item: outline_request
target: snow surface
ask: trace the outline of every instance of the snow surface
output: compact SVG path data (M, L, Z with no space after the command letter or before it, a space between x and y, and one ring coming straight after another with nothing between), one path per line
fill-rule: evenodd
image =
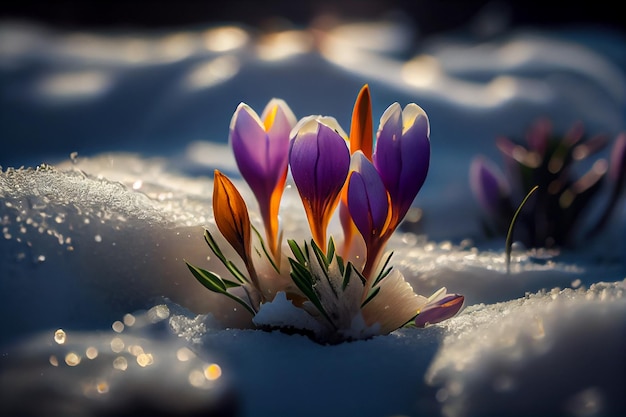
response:
M9 23L0 26L1 123L5 142L0 179L0 315L2 322L0 373L0 415L131 415L354 416L484 416L491 415L617 416L626 414L626 212L623 203L610 228L596 240L561 254L515 247L510 274L505 269L503 240L483 240L467 179L470 158L478 152L495 156L494 137L502 134L519 135L538 115L549 115L561 130L582 119L588 130L615 134L626 129L624 36L595 29L559 33L515 32L485 39L455 36L426 40L417 48L406 40L412 29L394 22L339 26L312 43L309 31L294 31L277 40L240 28L208 28L164 35L55 33L45 28ZM459 316L426 329L404 328L385 336L332 346L319 345L303 336L239 328L247 313L230 301L205 290L187 271L182 259L220 271L202 238L203 227L212 227L212 169L219 168L236 177L234 162L225 141L231 114L240 100L260 109L272 97L284 97L298 115L329 114L346 128L356 93L366 81L371 86L376 120L390 102L414 101L429 113L433 153L429 175L415 205L423 212L420 221L407 221L389 244L395 264L418 293L428 296L442 286L467 298ZM289 184L280 212L286 235L306 236L306 225L296 192ZM212 35L229 36L232 47L225 52L198 45ZM364 34L386 34L386 49L357 42ZM254 201L244 183L234 178L247 201ZM124 45L144 55L123 55ZM61 328L67 337L63 344L54 338ZM219 364L219 377L208 371L210 364Z

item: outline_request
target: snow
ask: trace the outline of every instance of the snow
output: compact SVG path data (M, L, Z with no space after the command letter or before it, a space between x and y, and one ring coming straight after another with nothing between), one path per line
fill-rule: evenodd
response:
M467 182L470 158L479 152L493 155L496 135L519 134L537 115L550 115L561 130L582 119L587 129L613 135L626 129L625 64L622 56L624 36L583 28L571 33L523 31L485 40L448 37L426 40L419 51L411 50L406 26L346 25L328 33L318 52L307 41L307 31L273 46L287 57L270 61L263 54L274 44L263 38L264 49L253 48L258 39L242 29L209 28L172 39L194 39L202 33L230 35L234 46L225 52L187 45L184 56L158 47L160 38L142 34L117 35L56 33L43 28L6 23L0 26L0 100L4 141L0 179L0 313L3 328L0 344L0 415L117 415L121 414L283 416L476 416L501 415L614 416L626 414L626 265L626 213L623 202L606 233L579 248L558 253L515 246L510 273L505 269L504 239L486 240L479 235L478 211ZM432 161L428 178L415 203L423 213L420 221L407 221L389 243L395 266L419 294L427 296L442 287L465 296L465 307L457 317L424 329L404 328L385 336L331 346L319 344L302 335L241 328L247 313L231 301L205 290L189 273L183 260L222 272L202 238L203 227L214 228L211 211L212 169L219 168L236 178L234 161L225 142L231 114L241 100L258 110L272 97L283 97L300 117L309 114L331 114L347 129L355 95L365 81L371 85L375 120L390 103L414 101L427 111L431 123ZM306 236L306 226L297 193L290 182L280 212L285 234ZM356 42L368 30L387 33L408 59L398 58L398 52ZM136 62L119 52L130 38L144 59ZM227 57L206 71L217 71L217 78L199 83L200 66ZM243 181L234 178L246 201L253 201ZM123 339L125 348L116 352L115 338ZM60 328L68 341L54 341ZM210 364L218 364L220 374L208 372ZM88 39L103 48L84 48ZM120 356L128 365L121 371Z

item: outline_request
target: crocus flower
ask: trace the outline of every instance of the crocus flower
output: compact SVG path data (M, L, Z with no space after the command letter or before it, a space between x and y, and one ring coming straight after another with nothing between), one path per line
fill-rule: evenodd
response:
M464 296L456 294L446 294L445 288L442 289L429 298L429 302L420 310L418 315L415 320L416 327L425 327L429 325L435 324L450 318L457 314L463 305L464 301Z
M373 155L373 161L390 196L392 212L392 218L389 227L391 232L398 225L405 215L425 180L428 171L430 158L430 129L428 117L423 109L414 103L408 104L403 111L399 103L393 103L384 113L380 120L375 151Z
M479 156L474 158L470 166L469 179L471 189L482 208L493 216L500 215L502 211L504 202L510 197L510 188L504 175L499 168L483 156ZM513 214L506 212L507 215Z
M377 264L379 253L386 242L385 234L390 215L388 194L377 170L361 151L357 151L352 157L351 170L347 190L347 203L351 217L358 230L364 239L367 251L367 260L362 274L368 279L372 268Z
M314 241L321 247L326 247L326 230L333 212L337 205L341 191L348 173L350 162L350 155L344 138L336 131L318 118L313 117L305 120L295 128L290 150L289 159L293 178L302 200L308 220Z
M238 167L243 177L249 185L256 197L265 227L268 245L273 253L277 253L278 218L279 206L285 184L288 166L289 138L290 132L296 123L296 119L292 111L284 101L279 99L272 99L266 106L260 118L253 109L244 103L239 104L232 118L230 126L230 140Z
M350 144L350 151L351 155L360 150L366 158L372 160L373 138L373 131L372 110L371 97L368 84L363 86L358 95L353 108L349 140ZM356 227L351 217L347 204L347 187L344 187L341 198L339 210L340 220L342 225L344 237L344 253L348 253L351 246L354 233L356 233Z
M220 232L241 258L249 273L253 285L257 288L259 287L253 265L251 255L251 225L247 208L242 196L230 180L218 170L214 170L213 209L216 224Z

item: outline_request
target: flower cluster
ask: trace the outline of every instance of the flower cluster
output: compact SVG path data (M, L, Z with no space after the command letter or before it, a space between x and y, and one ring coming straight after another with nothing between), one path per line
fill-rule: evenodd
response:
M366 84L359 93L354 107L349 137L332 116L307 116L298 121L284 100L271 99L260 116L244 102L237 107L230 124L230 141L238 168L254 194L263 223L264 236L252 225L244 199L230 180L217 169L214 174L213 209L218 231L235 251L242 262L229 260L209 230L205 230L205 238L210 248L233 277L226 279L213 272L187 264L196 279L209 289L234 299L251 313L253 324L260 328L279 329L304 333L322 343L334 343L386 334L409 323L421 327L439 322L455 315L463 305L464 297L441 289L429 298L416 294L398 270L394 270L390 263L392 254L384 252L386 244L406 214L426 179L430 158L429 120L423 109L412 102L403 109L397 102L388 107L381 117L375 143L373 136L372 108L369 88ZM283 241L278 219L280 203L289 171L301 198L312 239ZM343 232L343 242L327 235L329 223L338 210Z
M484 224L486 231L494 236L506 234L517 205L533 187L538 186L537 190L524 206L520 214L515 238L529 247L540 248L553 248L575 246L578 237L589 237L598 232L606 225L625 188L626 176L626 132L617 136L611 149L610 163L601 157L592 163L586 173L577 176L576 164L582 166L587 158L606 148L609 143L608 137L603 135L586 137L581 123L574 125L570 131L561 136L555 134L549 119L538 119L528 131L525 142L512 140L505 137L498 138L496 144L504 158L507 171L507 176L492 162L483 156L477 156L472 162L470 168L470 186L479 203L487 214ZM597 221L584 223L583 218L592 206L596 206L605 183L610 188L607 201L597 215ZM583 226L589 227L581 232Z

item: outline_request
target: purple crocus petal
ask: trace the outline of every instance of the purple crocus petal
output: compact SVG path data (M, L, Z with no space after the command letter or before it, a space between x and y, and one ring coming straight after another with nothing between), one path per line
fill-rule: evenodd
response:
M255 194L261 205L267 204L270 197L276 186L281 180L287 168L288 159L289 133L291 129L289 116L279 109L275 113L274 121L270 127L271 133L266 132L264 123L248 105L241 103L238 107L231 121L230 132L230 140L237 165L243 177ZM266 112L270 111L267 106Z
M350 157L346 142L336 131L315 119L311 119L301 126L291 141L289 160L293 179L303 201L315 239L320 246L326 244L320 241L325 239L325 228L337 203L339 195L349 171Z
M347 201L350 214L357 228L367 243L381 235L385 226L389 209L387 192L377 170L361 151L357 151L352 157L352 161L351 168L353 172L350 177L348 185L348 194Z
M401 173L399 193L397 199L399 204L401 204L401 218L407 212L416 196L424 184L428 172L430 160L430 127L428 118L423 109L411 102L403 111L403 137L401 145L401 155L403 163L403 168Z
M422 309L417 317L416 316L415 323L416 327L423 327L441 322L456 315L463 305L464 301L464 296L456 294L449 294L442 298L428 304Z
M398 185L398 181L402 168L402 162L400 152L400 142L402 135L402 112L399 103L393 103L386 110L380 120L373 160L375 166L379 172L382 180L390 194L393 196L397 195Z
M263 123L254 110L244 103L240 103L237 108L231 120L229 137L235 158L240 171L247 181L249 176L251 180L258 180L253 177L265 177L268 169L266 154L269 145L267 135Z
M312 201L322 201L342 188L349 169L350 157L346 142L338 133L316 120L312 120L309 124L303 126L299 133L292 139L289 159L293 178L302 196Z
M294 114L285 101L281 99L273 98L267 104L261 116L261 118L265 125L265 128L271 140L287 140L287 144L289 139L291 130L296 124L297 120ZM271 118L270 126L267 125Z
M424 183L428 171L430 158L429 123L427 115L420 107L413 103L409 104L403 111L398 103L394 103L385 112L381 118L380 125L377 136L376 150L373 156L374 163L390 195L395 214L398 221L402 219L410 207L414 199Z
M508 184L502 172L490 161L482 156L478 156L471 162L469 176L470 186L473 193L481 206L489 213L494 214L498 214L500 210L502 199L509 195L510 192Z

